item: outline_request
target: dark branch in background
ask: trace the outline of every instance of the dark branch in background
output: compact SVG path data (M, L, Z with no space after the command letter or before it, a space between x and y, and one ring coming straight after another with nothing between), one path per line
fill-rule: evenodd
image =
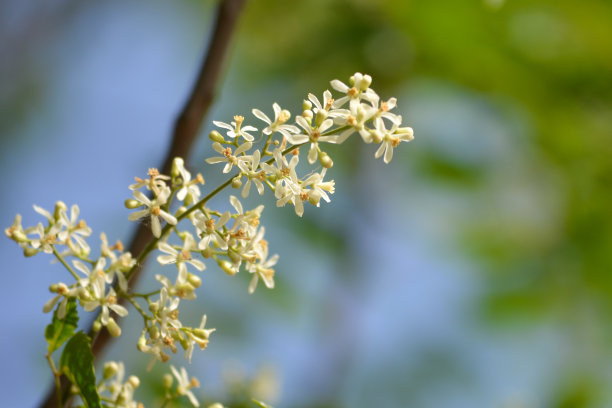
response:
M178 156L186 157L192 146L201 124L212 102L227 54L232 35L245 0L221 0L217 10L211 41L191 93L175 122L172 135L172 141L160 172L170 174L173 158ZM128 247L133 256L137 257L152 238L151 230L144 223L140 223ZM92 351L97 360L112 337L105 328L92 337ZM55 385L53 384L40 408L58 408ZM132 288L136 285L141 274L144 262L134 270L129 283ZM62 392L65 396L70 383L62 376ZM123 304L126 300L121 298Z

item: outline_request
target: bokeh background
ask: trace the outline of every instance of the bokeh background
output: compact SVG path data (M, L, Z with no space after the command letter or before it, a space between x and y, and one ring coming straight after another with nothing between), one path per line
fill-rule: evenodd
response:
M216 102L187 163L204 174L210 187L220 180L218 168L203 165L211 150L207 134L212 119L226 121L239 112L255 125L250 109L256 107L270 113L273 101L296 112L308 91L321 95L334 77L345 81L357 70L374 76L373 87L384 97L398 97L398 111L415 130L415 141L399 146L390 165L374 159L375 147L356 140L331 150L336 191L331 204L308 209L300 220L289 207L277 209L267 196L264 219L271 248L282 256L277 269L277 288L247 295L247 274L228 277L212 265L204 272L198 302L187 302L183 320L197 323L203 311L217 330L208 349L195 355L189 370L203 383L197 394L205 401L220 400L233 407L246 406L245 395L260 397L278 407L514 407L611 407L612 399L612 3L605 0L497 0L479 1L433 0L251 0L244 12ZM10 1L0 2L0 170L4 176L0 220L4 229L19 212L28 226L38 222L32 203L51 208L56 200L80 204L82 215L95 231L90 242L95 249L100 231L127 242L134 227L122 202L129 196L128 183L162 161L173 121L190 88L209 36L215 1ZM1 407L37 406L51 379L44 358L44 326L51 317L41 312L49 284L68 278L65 272L43 255L26 260L13 242L2 238L1 354L3 363ZM145 371L149 358L133 351L141 323L136 316L124 323L135 330L109 349L104 358L125 360L129 372ZM140 387L137 395L150 406L159 406L162 365L140 377L156 387Z

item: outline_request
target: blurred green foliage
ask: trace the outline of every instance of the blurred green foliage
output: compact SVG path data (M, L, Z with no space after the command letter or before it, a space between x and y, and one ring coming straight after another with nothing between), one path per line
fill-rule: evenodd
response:
M242 71L249 81L291 79L297 89L306 89L333 76L343 78L358 70L373 75L375 88L383 94L395 94L424 79L450 84L473 94L510 117L518 111L527 128L508 132L506 143L515 146L508 156L516 155L515 168L504 167L494 159L474 163L455 159L439 148L422 149L413 167L419 176L447 190L469 192L471 212L465 222L457 222L456 244L474 261L486 288L479 314L495 325L521 321L536 324L547 318L562 326L577 349L568 358L569 379L560 374L560 382L565 384L558 399L549 403L556 407L588 407L601 403L599 372L609 366L612 346L612 7L611 1L534 1L508 0L499 5L480 1L322 0L286 2L263 0L251 2L245 16L237 59L249 68ZM536 219L508 208L514 200L528 200ZM416 144L431 136L416 129ZM586 364L584 353L599 356ZM478 134L475 139L487 139L489 134ZM456 150L470 150L470 146L456 146ZM516 183L530 188L512 188ZM590 328L596 326L596 339ZM509 201L499 203L505 195Z

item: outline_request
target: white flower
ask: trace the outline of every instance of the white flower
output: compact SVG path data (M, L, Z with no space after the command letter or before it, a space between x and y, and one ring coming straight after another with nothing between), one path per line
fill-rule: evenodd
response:
M127 309L117 303L117 295L112 287L106 295L105 290L106 277L104 270L106 260L101 256L92 270L80 261L76 260L72 261L75 268L88 277L86 279L82 279L78 282L87 290L89 295L87 300L80 300L85 311L91 312L98 307L102 307L101 322L105 326L109 323L111 310L123 317L128 314Z
M288 138L293 133L298 133L299 131L296 126L284 124L290 119L290 112L286 110L281 110L280 106L276 103L274 103L273 108L275 115L274 121L273 121L259 109L253 109L252 112L256 117L268 124L268 125L263 131L264 135L269 135L275 132L279 132L284 136Z
M263 195L264 191L264 187L263 182L266 178L265 170L258 171L261 155L260 151L256 150L249 160L245 160L238 163L239 166L244 175L248 178L242 190L242 197L245 198L249 195L251 184L254 183L260 195Z
M254 131L258 129L252 126L248 126L240 127L244 121L244 116L237 115L233 117L235 121L231 121L231 125L223 122L217 121L213 121L213 124L217 126L228 130L227 136L233 139L238 136L242 136L246 141L252 142L255 138L247 132Z
M69 298L77 297L79 293L81 288L77 286L70 288L63 283L59 283L57 286L57 295L45 303L43 307L43 312L46 313L50 312L55 306L60 299L62 299L58 308L57 317L62 320L65 317L66 313L67 302Z
M278 199L284 190L283 185L287 183L290 183L297 178L295 168L299 161L299 156L294 155L288 163L285 155L283 155L280 149L277 148L273 151L276 167L263 162L259 164L261 167L267 174L271 175L271 179L276 182L275 189L275 195Z
M170 194L170 188L163 188L155 199L151 200L139 191L134 191L133 194L135 199L147 208L135 212L129 215L128 220L134 221L147 216L150 215L152 234L158 238L161 236L161 227L159 217L163 218L168 224L175 225L177 224L177 219L165 211L161 209L161 206L165 204Z
M64 225L65 229L58 233L58 239L63 242L75 253L80 253L86 255L90 253L90 248L84 238L90 236L92 231L90 227L87 226L84 220L78 220L79 212L79 208L76 204L71 207L70 219L65 209L60 210L59 214L60 216L60 222ZM74 240L81 250L77 251L72 241Z
M196 378L194 377L190 380L188 376L187 372L183 366L180 371L180 374L175 367L171 365L171 370L176 379L178 383L177 388L177 394L183 396L187 396L192 405L199 408L199 403L196 398L194 394L189 389L200 386Z
M325 201L329 203L330 201L329 197L327 193L333 194L335 191L334 182L333 180L325 182L323 180L327 170L325 167L320 173L315 173L306 179L303 183L304 185L313 187L308 193L309 195L309 201L319 207L319 202L321 198Z
M291 183L288 183L281 188L277 190L277 197L278 199L276 203L277 207L282 207L288 203L294 204L296 214L300 217L302 217L304 211L303 202L309 199L308 191L301 185L297 179L293 179Z
M260 248L259 255L259 262L250 264L247 268L249 272L254 274L247 291L252 294L255 290L259 279L262 279L267 287L271 289L274 288L274 270L272 267L277 263L279 256L275 255L268 259L268 248L266 240L260 240L259 247Z
M228 246L226 241L219 231L231 217L230 212L224 212L216 221L211 218L207 218L204 214L200 213L196 214L195 226L197 230L198 235L201 239L198 245L199 250L203 250L209 247L213 243L223 250L227 250Z
M297 116L296 121L304 130L306 134L292 135L288 140L293 144L298 144L310 141L311 145L308 155L308 162L311 164L315 163L317 159L319 150L318 146L318 142L324 142L337 143L339 136L335 135L322 136L321 134L331 127L333 124L333 119L327 119L322 122L320 126L312 128L303 116Z
M53 253L53 245L57 243L58 238L58 234L63 226L59 223L53 224L46 231L41 222L34 227L26 228L24 232L27 234L37 234L39 238L30 239L30 244L32 248L42 251L49 254Z
M176 157L173 162L173 167L172 174L178 173L182 182L181 188L177 192L176 197L183 202L188 195L190 200L190 201L194 202L198 201L201 194L201 192L197 184L204 184L204 180L200 173L198 174L196 179L192 181L190 172L184 167L184 161L181 157Z
M236 231L240 229L244 229L249 237L250 236L253 235L258 225L264 206L260 205L254 209L244 212L243 207L241 203L236 196L230 195L229 201L236 211L238 216L236 218L234 224L231 229L230 232Z
M167 187L165 181L170 179L170 177L166 175L161 175L156 168L150 168L147 173L150 179L142 179L138 177L135 177L136 183L129 186L129 190L137 190L145 186L149 190L153 191L155 195L159 195L162 190Z
M357 105L361 99L372 102L378 101L378 95L368 86L371 84L372 78L368 75L363 75L360 73L356 73L349 79L353 86L351 87L336 79L330 82L333 88L338 91L347 95L338 99L333 104L333 108L338 108L344 105L348 101L350 101L349 105L352 110Z
M163 337L169 337L169 327L179 330L182 326L182 324L178 319L178 306L181 300L177 297L171 298L168 295L167 289L165 287L161 289L158 301L153 303L156 317L160 325L160 331Z
M401 124L402 116L388 112L396 106L397 102L396 98L391 98L387 101L380 102L380 105L374 117L375 122L378 121L382 121L383 118L389 120L393 124L397 124L398 126Z
M338 116L336 120L336 124L342 126L349 126L349 128L341 133L338 137L337 143L343 143L350 135L356 131L360 134L365 143L370 143L373 141L372 132L373 130L366 127L366 123L378 114L378 110L376 107L365 104L356 104L342 116Z
M388 164L391 160L393 155L393 148L397 147L401 141L409 141L414 140L413 129L409 127L398 128L398 124L394 122L390 130L385 129L382 121L376 122L376 129L382 137L382 142L375 154L375 158L379 158L384 154L384 162Z
M206 323L207 317L206 315L203 315L199 328L195 329L186 329L185 331L189 340L189 344L186 350L185 356L190 364L194 346L196 343L202 350L206 348L208 344L210 334L217 329L204 329Z
M214 150L223 155L221 156L212 157L205 160L207 163L212 164L225 162L226 164L223 170L223 173L228 173L232 168L234 164L238 165L238 162L248 160L248 156L238 156L247 151L252 147L252 143L247 142L239 146L233 154L231 147L224 148L219 142L214 142L212 146Z
M161 242L157 245L159 250L167 254L168 255L160 255L156 258L160 264L165 265L172 263L176 263L179 271L187 272L185 262L190 264L200 271L205 270L205 264L201 261L197 259L193 259L190 252L196 249L195 241L192 235L187 232L185 233L183 249L180 252L166 242Z

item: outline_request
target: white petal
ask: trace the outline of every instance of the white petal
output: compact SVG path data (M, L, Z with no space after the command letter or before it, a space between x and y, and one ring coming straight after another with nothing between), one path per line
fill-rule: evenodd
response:
M151 206L151 202L147 196L145 195L140 191L134 191L133 194L134 198L142 203L147 206Z
M149 214L149 210L148 209L144 209L136 212L132 213L128 216L128 220L131 221L135 221L140 219L148 215Z
M109 305L110 310L111 309L120 316L124 317L127 316L128 312L126 308L118 304Z
M176 225L178 221L177 220L176 218L165 211L161 210L160 212L160 216L168 223L172 225Z
M382 155L383 154L386 142L383 142L377 150L375 154L375 158L380 158Z
M345 84L339 80L335 79L330 82L332 88L338 91L343 93L347 93L350 88Z
M257 109L253 109L252 111L253 115L257 117L259 119L269 124L272 122L261 110Z
M176 262L176 258L175 256L163 255L159 255L157 258L157 260L160 264L165 265Z
M316 143L312 143L308 155L308 161L310 164L314 164L316 162L317 158L317 145Z
M47 313L53 310L53 309L61 297L62 296L58 295L52 298L44 304L43 308L43 312L46 313Z
M151 227L153 235L158 239L161 235L161 227L160 223L159 218L155 216L151 216Z
M215 126L229 130L233 130L234 128L230 125L226 123L218 121L213 121L213 123Z
M389 143L388 142L387 148L385 152L384 158L384 162L388 164L391 160L393 155L393 148L391 144Z
M248 287L248 293L250 294L254 293L255 290L259 279L257 274L254 274L252 278Z

